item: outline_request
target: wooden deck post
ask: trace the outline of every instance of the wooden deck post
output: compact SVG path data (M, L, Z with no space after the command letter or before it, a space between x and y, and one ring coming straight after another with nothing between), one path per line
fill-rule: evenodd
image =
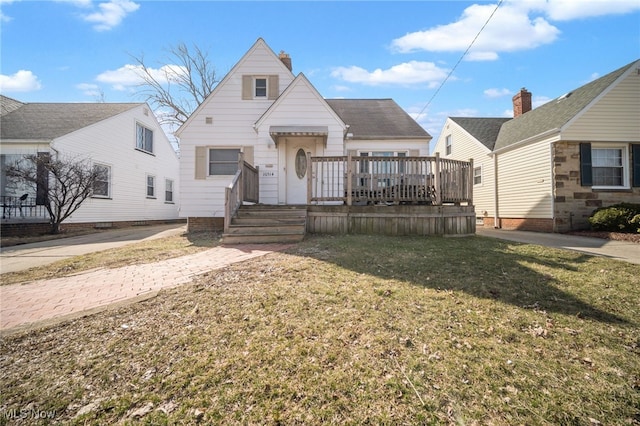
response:
M441 179L440 172L441 174L440 160L440 156L439 152L435 152L435 163L434 180L435 184L434 184L436 192L436 200L435 205L442 205L441 183Z
M306 155L307 167L307 205L311 205L312 193L312 189L313 171L311 157L311 153L307 151Z
M468 204L471 205L473 204L473 190L475 182L474 181L474 166L473 159L472 157L469 161L469 178L468 183L469 181L468 196Z
M346 176L347 182L346 188L347 194L346 204L351 207L352 203L353 177L352 154L349 150L347 158Z
M239 193L239 205L243 205L244 195L244 172L243 174L244 166L244 153L240 152L238 156L238 168L237 170L241 172L240 178L240 182L238 191Z

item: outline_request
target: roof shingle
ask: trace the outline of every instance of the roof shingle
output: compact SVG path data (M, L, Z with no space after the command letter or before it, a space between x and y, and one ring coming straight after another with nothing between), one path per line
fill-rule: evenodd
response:
M138 103L28 103L1 116L0 140L38 140L49 141L134 108L144 104Z
M344 123L350 126L349 133L353 133L353 139L396 139L401 138L405 139L426 138L431 139L431 135L424 129L391 99L326 99L326 101Z

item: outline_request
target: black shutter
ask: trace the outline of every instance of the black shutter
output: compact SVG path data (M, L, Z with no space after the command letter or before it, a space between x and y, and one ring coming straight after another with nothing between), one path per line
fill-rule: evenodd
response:
M632 185L635 187L640 187L640 144L632 144L632 181L633 181Z
M592 186L592 168L591 147L591 143L580 143L580 174L581 186Z

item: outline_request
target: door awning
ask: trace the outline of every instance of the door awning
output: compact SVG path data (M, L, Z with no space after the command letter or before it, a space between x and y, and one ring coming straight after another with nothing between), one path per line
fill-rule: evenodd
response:
M325 145L328 137L328 126L270 126L269 131L271 137L277 145L280 138L291 137L322 137Z

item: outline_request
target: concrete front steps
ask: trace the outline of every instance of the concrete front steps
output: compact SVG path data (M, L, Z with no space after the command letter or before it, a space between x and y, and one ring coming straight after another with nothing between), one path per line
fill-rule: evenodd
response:
M303 240L305 234L307 213L306 206L279 206L257 205L242 205L238 211L237 217L233 217L228 231L222 235L222 242L226 244L267 243L280 243L299 242Z

